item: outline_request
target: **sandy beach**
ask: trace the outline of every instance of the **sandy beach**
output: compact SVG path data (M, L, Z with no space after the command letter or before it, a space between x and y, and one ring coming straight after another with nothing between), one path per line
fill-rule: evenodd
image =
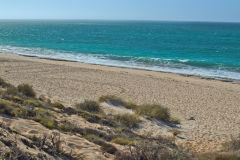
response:
M181 119L181 128L183 135L181 142L184 146L190 145L196 151L203 152L220 150L223 142L230 140L231 136L237 136L240 132L240 83L225 82L217 80L211 80L190 76L186 76L175 74L141 70L94 65L75 62L58 61L34 58L19 56L0 54L0 76L11 83L17 85L21 83L30 83L38 93L45 95L54 100L59 101L69 106L87 99L97 100L101 95L115 95L138 104L148 103L149 104L155 103L163 105L169 108L173 116ZM195 120L189 120L190 117L194 117Z

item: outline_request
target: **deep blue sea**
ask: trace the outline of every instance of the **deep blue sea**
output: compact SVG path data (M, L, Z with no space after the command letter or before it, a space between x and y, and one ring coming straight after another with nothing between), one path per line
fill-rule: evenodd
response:
M2 20L0 23L0 52L4 53L24 55L58 59L70 60L88 63L116 66L135 68L177 73L217 78L240 79L240 23L211 23L189 22L152 22L130 21L42 21L25 21L23 20L13 21Z

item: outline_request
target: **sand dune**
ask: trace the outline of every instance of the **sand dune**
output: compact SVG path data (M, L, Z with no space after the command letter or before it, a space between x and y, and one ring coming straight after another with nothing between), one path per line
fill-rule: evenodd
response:
M235 136L240 133L240 115L240 85L237 83L226 82L215 80L209 80L196 77L191 77L174 74L112 67L85 64L73 62L57 61L8 55L0 54L0 76L10 82L16 85L22 83L28 83L33 85L35 90L39 93L46 95L50 98L63 103L69 105L88 99L98 99L100 96L109 94L116 95L139 104L144 103L158 103L168 107L173 115L181 120L181 126L184 133L184 145L190 145L197 151L210 151L219 150L221 146L220 144L230 139L231 135ZM187 120L193 116L196 120Z

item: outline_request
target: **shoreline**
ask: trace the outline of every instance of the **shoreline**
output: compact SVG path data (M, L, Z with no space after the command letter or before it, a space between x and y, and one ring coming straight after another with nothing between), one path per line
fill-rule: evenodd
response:
M231 136L237 136L240 132L240 128L235 126L240 125L240 118L238 114L240 111L240 87L239 83L227 82L211 79L205 79L194 76L185 76L177 74L143 70L87 64L77 62L61 61L29 57L4 54L0 54L0 77L14 85L25 83L33 85L39 96L42 94L55 101L59 101L67 106L71 106L85 100L95 100L104 95L115 95L124 99L127 101L131 101L137 104L159 104L168 108L173 116L181 120L181 130L183 133L182 145L190 144L197 152L212 151L220 150L221 144L231 139ZM188 119L193 116L195 120L191 121Z
M178 75L186 77L194 77L202 79L211 80L215 80L225 82L234 83L240 84L240 80L236 79L227 78L215 77L210 77L198 75L188 74L174 72L160 71L148 69L140 68L130 67L118 66L103 64L99 64L83 62L71 60L62 59L54 58L43 57L31 55L23 55L19 54L5 53L0 52L0 54L9 55L19 56L26 57L41 59L57 61L67 62L71 62L85 64L100 66L112 67L121 68L131 69L135 70L139 70L155 72L165 73Z

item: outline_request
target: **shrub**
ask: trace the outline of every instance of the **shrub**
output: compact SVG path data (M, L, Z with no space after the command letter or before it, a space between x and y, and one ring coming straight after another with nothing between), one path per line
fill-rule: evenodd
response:
M157 120L161 120L167 122L173 123L176 124L180 124L180 120L170 117L170 114L168 108L166 108L160 105L151 105L145 104L147 105L137 105L131 102L127 102L118 97L111 95L106 95L108 96L103 96L99 98L99 102L104 102L109 103L116 106L123 106L126 108L134 110L137 113L141 115L145 115L150 117L152 118L156 118Z
M27 106L27 105L30 106L39 107L39 104L36 100L30 99L26 100L25 99L23 104Z
M87 112L83 111L81 113L80 111L78 115L82 117L88 121L88 122L93 123L100 123L100 122L102 118L100 115Z
M115 120L119 121L119 122L127 127L132 128L136 127L138 122L139 122L139 117L137 115L133 114L130 114L126 113L128 114L119 115L115 115L114 118Z
M122 145L129 145L133 144L133 141L130 141L130 140L119 137L116 138L111 141L111 142Z
M40 123L41 124L46 127L50 129L52 129L56 128L57 124L56 121L55 121L51 118L46 117L42 117L36 116L38 117L34 117L33 120Z
M103 139L94 134L87 134L83 137L86 139L90 141L101 140Z
M103 141L102 138L101 138L95 134L88 134L84 136L85 138L91 142L92 142L100 146L101 146L102 151L112 154L116 153L117 151L117 149L112 145Z
M9 87L10 85L10 84L6 82L1 78L0 79L0 86L3 88Z
M235 138L236 137L231 137L231 141L224 144L223 144L225 149L229 151L235 151L240 150L240 134L239 136Z
M129 151L125 152L120 152L116 153L115 158L115 160L176 160L189 160L193 158L191 157L190 159L190 156L180 150L177 149L172 146L169 149L169 146L163 146L165 145L161 142L155 142L145 141L141 141L136 143L135 142L134 146L130 146L129 149Z
M168 108L166 108L160 105L142 105L137 107L136 112L141 115L146 115L151 117L152 118L156 118L158 120L167 121L165 122L170 122L170 114Z
M29 97L33 97L33 99L36 95L35 91L33 90L32 86L31 86L27 84L22 84L18 85L18 91L22 93L26 96Z
M18 89L14 86L9 86L6 91L7 96L8 95L12 95L14 96L18 95Z
M65 107L67 108L63 108L63 112L68 114L69 115L78 114L80 112L76 111L76 109L69 107Z
M97 113L101 112L101 110L100 106L97 102L93 101L86 100L85 102L78 104L76 106L77 109L86 111L88 112Z
M240 160L240 157L231 153L204 153L206 154L201 154L197 156L198 160Z
M62 123L57 125L57 129L60 130L68 132L70 132L74 131L76 127L72 124L68 122L62 122Z
M56 102L52 104L49 106L53 108L64 109L65 108L64 105L58 102Z
M12 98L12 102L13 101L17 103L21 103L21 104L25 101L18 96L13 96Z
M17 116L25 116L27 115L27 111L16 104L10 101L6 100L4 100L0 99L0 113L3 114L14 117Z

